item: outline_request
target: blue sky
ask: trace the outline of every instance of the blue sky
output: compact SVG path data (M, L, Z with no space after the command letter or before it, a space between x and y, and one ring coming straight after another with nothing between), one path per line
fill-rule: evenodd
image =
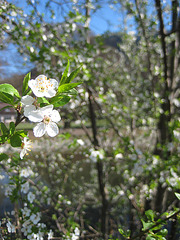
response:
M107 31L115 32L118 31L118 25L120 18L119 14L106 5L101 9L97 10L97 12L93 14L91 20L90 27L95 34L101 34Z
M107 31L115 32L118 31L118 26L117 28L119 17L118 13L114 11L110 8L108 4L105 3L106 0L103 1L102 8L101 8L91 15L91 19L90 26L91 30L97 35L102 34ZM23 65L23 58L17 52L15 47L11 44L10 44L7 49L4 50L0 52L1 58L2 61L10 63L8 64L10 65L3 64L5 65L0 66L0 77L3 78L10 75L7 73L15 74L18 70L20 74L21 73L25 73L27 71L28 67ZM10 0L8 1L22 8L23 8L26 14L32 8L28 7L27 8L26 0ZM42 12L45 11L41 5L38 9ZM40 0L41 4L44 4L45 2L44 0ZM20 61L14 61L17 57ZM59 21L59 19L55 19L54 21ZM63 21L62 17L60 21Z
M113 31L111 32L118 31L118 26L117 28L118 22L118 21L120 18L119 14L111 8L108 6L110 5L105 2L108 0L104 0L102 4L101 3L101 8L91 15L91 19L90 26L91 30L96 34L101 34L107 31ZM30 7L26 5L26 0L10 0L8 1L22 8L25 12L29 11ZM45 12L46 14L46 11L44 7L46 0L40 0L40 5L38 6L38 10L41 12ZM58 11L58 5L54 4L50 5L53 6L53 9L56 13L56 15L61 15L60 11ZM68 11L71 5L70 4L68 5L67 3L67 7L65 6L63 6L65 10L67 10ZM61 17L58 19L53 20L55 21L63 21ZM64 1L60 1L58 2L62 2ZM34 0L30 0L32 1Z

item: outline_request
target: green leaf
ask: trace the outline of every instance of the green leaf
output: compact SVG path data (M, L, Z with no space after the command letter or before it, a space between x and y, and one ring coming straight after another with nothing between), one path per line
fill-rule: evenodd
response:
M153 222L145 222L145 221L141 219L143 226L143 230L142 228L143 231L148 229L152 227L154 224Z
M70 64L69 59L65 70L61 78L59 86L60 85L62 85L66 83L67 76L69 71Z
M37 101L39 103L44 103L49 104L49 102L46 98L42 97L39 97Z
M7 140L8 139L7 135L3 135L1 136L0 137L0 144L4 144Z
M58 107L62 106L66 104L70 101L70 97L69 96L59 95L60 96L56 96L52 98L51 97L50 103L54 105L54 107Z
M0 153L0 161L5 160L9 159L8 158L8 155L4 153Z
M180 194L179 193L175 193L175 195L180 201Z
M15 130L15 123L14 122L10 122L9 127L9 132L11 136L14 132Z
M61 85L58 87L58 93L65 93L77 86L81 84L83 82L78 82L76 83L69 83Z
M151 236L153 235L148 235L146 238L146 240L155 240L157 239Z
M10 84L1 84L0 87L0 92L2 92L10 94L11 96L15 96L19 98L20 98L19 92Z
M70 83L77 75L79 72L81 68L80 66L79 68L78 68L72 72L68 78L67 77L66 83Z
M18 134L19 133L15 133L10 139L10 143L12 147L21 147L22 141L21 143L21 139Z
M72 95L77 95L78 93L78 91L74 88L70 90L65 94Z
M145 214L149 220L153 221L154 219L155 214L154 214L153 210L147 210L145 213Z
M28 133L29 132L24 130L20 130L15 133L24 138L25 137L27 137Z
M0 124L0 128L3 135L7 135L9 132L8 128L6 126L2 121Z
M4 92L0 92L0 101L6 103L13 105L14 104L14 100L13 96L9 94Z
M24 78L23 82L22 93L23 96L27 94L28 90L28 83L31 78L31 72L29 72Z

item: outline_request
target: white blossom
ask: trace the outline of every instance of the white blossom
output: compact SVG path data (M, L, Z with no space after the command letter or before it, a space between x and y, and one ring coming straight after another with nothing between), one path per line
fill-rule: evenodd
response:
M31 113L29 112L36 110L36 104L37 106L36 101L37 100L32 97L28 95L24 96L23 96L21 100L22 105L24 106L24 116L27 117L29 117L27 116Z
M24 218L27 217L29 217L31 212L32 211L25 206L22 210L22 214Z
M29 190L29 182L25 182L25 183L21 185L21 193L22 191L25 195Z
M115 158L116 160L121 159L123 158L123 154L121 153L117 153L119 154L116 154Z
M59 112L57 110L53 110L53 105L48 105L38 110L31 112L31 113L28 117L30 121L35 122L39 122L34 128L33 130L35 137L42 137L47 131L47 133L50 137L54 137L55 136L60 132L56 123L60 121L61 119Z
M28 83L29 86L32 90L35 95L35 96L40 97L45 97L50 98L56 95L56 90L58 87L58 82L54 79L46 79L48 78L44 75L40 75L34 80L35 79L31 79Z
M15 227L9 220L6 224L7 228L9 233L15 233L16 232Z
M30 168L30 167L25 168L27 169L22 169L20 173L20 177L25 177L26 178L33 174L33 172Z
M77 143L82 146L85 144L83 140L81 139L77 139Z
M35 195L31 192L29 192L27 196L29 202L32 203L34 201L35 197Z
M96 162L98 158L100 159L104 159L102 158L104 157L101 151L97 150L93 150L91 149L90 159L94 162Z
M21 152L20 153L20 157L22 160L24 156L27 155L28 155L28 151L31 151L32 145L30 140L29 140L26 136L22 142L21 148L22 148Z
M40 213L36 213L38 214L33 214L30 216L30 220L34 223L32 224L37 224L40 220Z
M50 228L50 232L48 234L48 240L51 240L49 239L53 238L53 232Z

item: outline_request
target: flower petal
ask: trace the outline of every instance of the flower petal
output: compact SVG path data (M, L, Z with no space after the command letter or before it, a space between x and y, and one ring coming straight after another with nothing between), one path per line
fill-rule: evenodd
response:
M55 90L51 88L52 89L47 89L49 90L45 93L44 94L45 97L50 98L56 95L56 91Z
M53 84L53 88L56 88L54 89L58 88L59 83L58 82L57 80L53 79L49 79L50 83Z
M61 119L59 112L57 110L53 110L51 114L51 120L54 122L59 122Z
M40 75L36 77L35 81L46 81L47 79L48 78L44 75Z
M55 137L59 132L59 129L56 123L50 122L46 127L47 134L51 137Z
M40 111L41 111L43 116L47 115L48 116L51 114L53 109L53 105L48 105L46 106L41 108Z
M26 149L22 149L20 153L20 158L23 159L23 158L26 153Z
M23 96L21 100L21 103L24 105L32 105L34 101L34 98L32 96L26 95L27 96Z
M46 127L44 123L38 123L33 129L34 136L37 137L41 137L45 134L46 130Z
M30 106L25 106L24 109L24 116L27 117L31 114L31 112L36 110L36 107L33 105L28 105Z
M36 80L31 79L28 83L28 85L31 89L35 87L36 85Z
M41 122L42 121L44 116L43 115L41 111L42 110L37 110L30 112L27 117L28 117L29 120L33 122Z

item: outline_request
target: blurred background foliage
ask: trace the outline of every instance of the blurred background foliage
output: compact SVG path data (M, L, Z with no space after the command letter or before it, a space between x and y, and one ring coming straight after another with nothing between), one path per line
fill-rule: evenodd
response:
M29 0L23 2L2 0L0 4L0 14L1 76L1 82L9 82L20 91L25 71L31 71L33 79L39 74L44 74L55 79L60 79L69 58L71 71L81 66L81 70L75 79L84 82L77 89L77 93L69 103L59 109L63 120L60 124L61 134L54 139L44 138L40 140L34 139L34 149L24 162L18 162L18 168L22 169L30 167L34 173L31 180L32 190L37 197L36 202L31 208L37 207L44 217L42 221L54 232L54 236L64 238L78 226L81 232L80 239L162 239L175 240L180 237L180 228L178 214L168 215L179 208L179 202L173 192L179 192L180 186L180 170L179 166L180 148L180 120L179 116L180 100L179 88L180 84L180 16L178 0L153 0L119 0L115 1L87 0L47 0L43 1ZM91 28L91 22L94 15L105 6L109 6L119 18L116 24L118 28L117 32L107 31L102 34L95 34ZM5 170L10 176L17 167L10 162ZM31 123L23 123L17 127L32 129ZM165 219L155 226L147 225L149 221L156 224L157 219ZM100 17L95 22L100 29ZM4 54L9 56L11 60L3 59ZM10 47L15 53L11 57ZM4 147L6 152L13 150ZM14 65L17 71L13 71ZM107 15L103 17L108 19Z

